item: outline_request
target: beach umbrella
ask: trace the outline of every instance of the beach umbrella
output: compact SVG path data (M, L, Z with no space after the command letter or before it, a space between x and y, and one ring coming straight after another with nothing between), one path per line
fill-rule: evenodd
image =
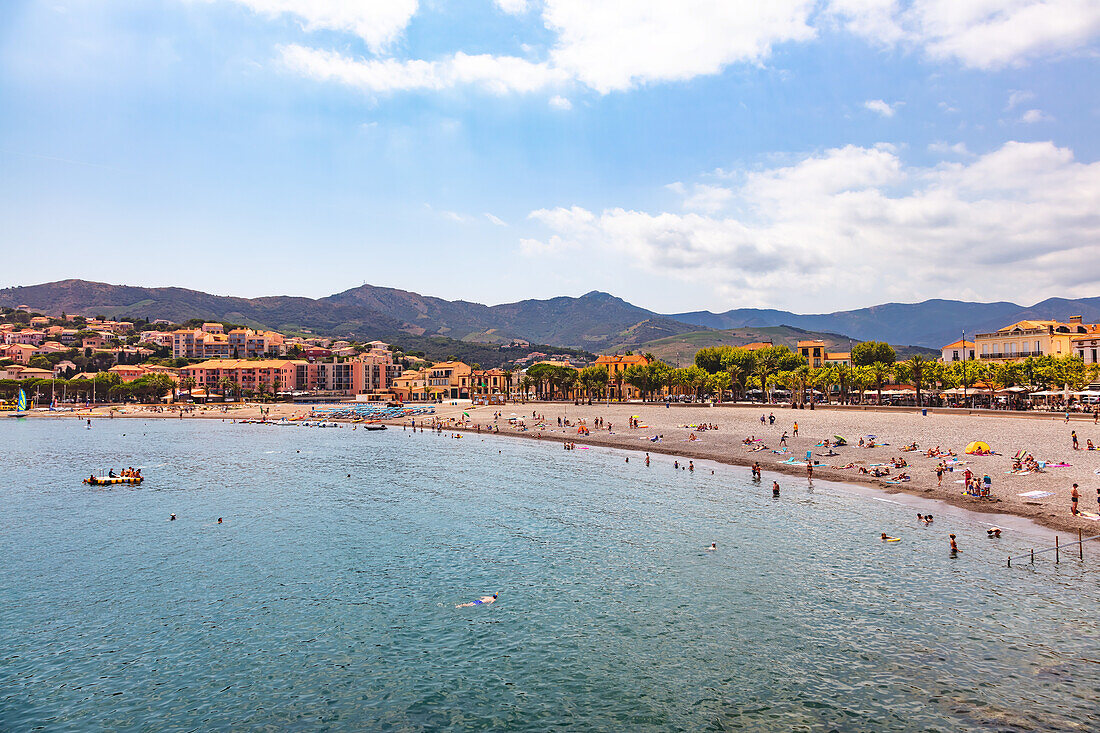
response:
M990 449L989 445L982 441L973 441L966 446L965 451L966 454L988 453Z

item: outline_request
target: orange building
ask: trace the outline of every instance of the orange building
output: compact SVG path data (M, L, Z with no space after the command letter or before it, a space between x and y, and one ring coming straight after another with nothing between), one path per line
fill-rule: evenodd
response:
M226 379L236 388L242 390L273 393L293 391L301 388L307 378L308 362L300 360L230 360L216 359L181 368L180 373L181 378L193 378L197 387L202 387L208 391L221 389L221 380Z
M599 355L594 366L606 368L608 372L610 397L621 401L623 400L640 399L642 395L637 389L623 380L623 373L632 366L648 366L650 362L644 355L628 354L617 355Z

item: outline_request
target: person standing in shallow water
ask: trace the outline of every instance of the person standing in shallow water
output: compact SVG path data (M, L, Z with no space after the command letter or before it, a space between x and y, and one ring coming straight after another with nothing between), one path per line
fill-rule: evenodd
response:
M780 497L780 487L777 481L773 481L772 492L773 490L773 497Z

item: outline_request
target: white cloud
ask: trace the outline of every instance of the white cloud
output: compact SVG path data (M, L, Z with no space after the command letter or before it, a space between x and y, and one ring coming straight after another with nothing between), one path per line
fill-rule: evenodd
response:
M527 12L529 5L528 0L495 0L495 3L500 10L508 14L518 15Z
M739 216L723 216L608 208L597 214L580 207L536 210L529 217L549 233L547 241L529 238L521 247L529 256L573 248L609 255L639 268L699 284L740 303L759 303L813 309L824 297L845 307L880 299L913 300L938 296L989 299L1095 292L1100 276L1080 264L1100 258L1100 214L1094 206L1100 194L1100 163L1077 163L1071 151L1048 143L1009 143L968 163L946 162L930 167L906 166L891 146L838 148L805 158L792 165L745 173L732 194Z
M326 29L352 33L360 37L375 51L383 49L397 39L407 26L418 7L418 0L231 0L261 14L277 16L285 14L295 16L307 30Z
M1011 110L1023 102L1029 101L1036 96L1033 92L1025 90L1010 90L1009 96L1005 110Z
M507 223L498 217L488 212L484 214L485 218L493 224L497 226L504 227L508 227Z
M734 196L734 192L728 188L706 184L694 184L689 188L679 181L665 187L682 197L682 205L685 210L692 211L700 211L708 213L714 213L727 207Z
M767 58L776 43L811 39L815 33L807 21L816 0L722 0L680 0L676 2L617 0L596 3L589 0L546 0L543 12L544 23L559 36L551 52L552 63L601 93L626 89L645 83L685 79L717 73L732 63L758 63Z
M928 145L928 151L943 154L952 154L960 156L971 156L972 154L964 143L960 142L952 145L942 141L937 141Z
M922 46L930 57L938 59L954 59L972 68L993 69L1019 64L1036 57L1069 51L1080 47L1100 34L1100 4L1094 0L915 0L904 4L895 0L830 0L825 15L838 19L848 30L873 42L888 45L904 43Z
M564 110L568 110L572 109L572 104L569 99L559 95L556 95L549 100L549 105L555 109Z
M1020 121L1027 124L1030 124L1047 121L1052 121L1053 118L1045 114L1040 109L1029 109L1021 117Z
M896 104L892 105L880 99L868 100L863 103L864 108L888 118L895 116L895 108Z
M563 83L564 75L545 64L534 63L517 57L482 55L468 55L460 52L439 61L380 59L356 59L334 52L291 44L280 48L282 62L289 69L301 75L321 81L335 81L368 92L383 93L404 90L439 90L465 85L481 86L494 93L530 92Z

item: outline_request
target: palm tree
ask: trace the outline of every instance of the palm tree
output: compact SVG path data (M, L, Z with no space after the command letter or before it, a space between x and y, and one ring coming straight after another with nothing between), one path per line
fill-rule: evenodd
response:
M192 377L188 376L180 380L180 385L181 389L187 392L190 397L191 392L196 385L196 380Z
M922 407L921 389L929 370L930 363L928 359L922 355L916 354L904 363L909 367L911 382L915 388L918 407Z
M223 403L229 391L233 386L234 382L227 377L222 377L219 381L219 385L222 391L223 395Z
M725 370L730 378L730 384L733 394L734 401L736 402L739 395L739 388L744 386L746 375L744 370L739 364L730 363Z
M848 392L849 386L852 376L852 368L845 363L841 362L836 364L833 368L836 379L840 389L840 396L842 403L848 403Z
M810 367L806 364L802 364L791 371L798 391L798 404L805 404L805 390L813 383L813 373Z
M893 371L892 365L887 364L883 362L876 362L868 366L869 378L876 385L878 396L878 404L882 405L882 391L884 383L892 377Z
M778 366L776 356L763 349L757 356L755 366L755 375L759 378L762 392L766 402L768 397L767 392L767 383L770 376L776 373Z
M511 394L513 379L513 370L509 368L503 369L503 377L506 389L505 395L505 399L509 399Z

